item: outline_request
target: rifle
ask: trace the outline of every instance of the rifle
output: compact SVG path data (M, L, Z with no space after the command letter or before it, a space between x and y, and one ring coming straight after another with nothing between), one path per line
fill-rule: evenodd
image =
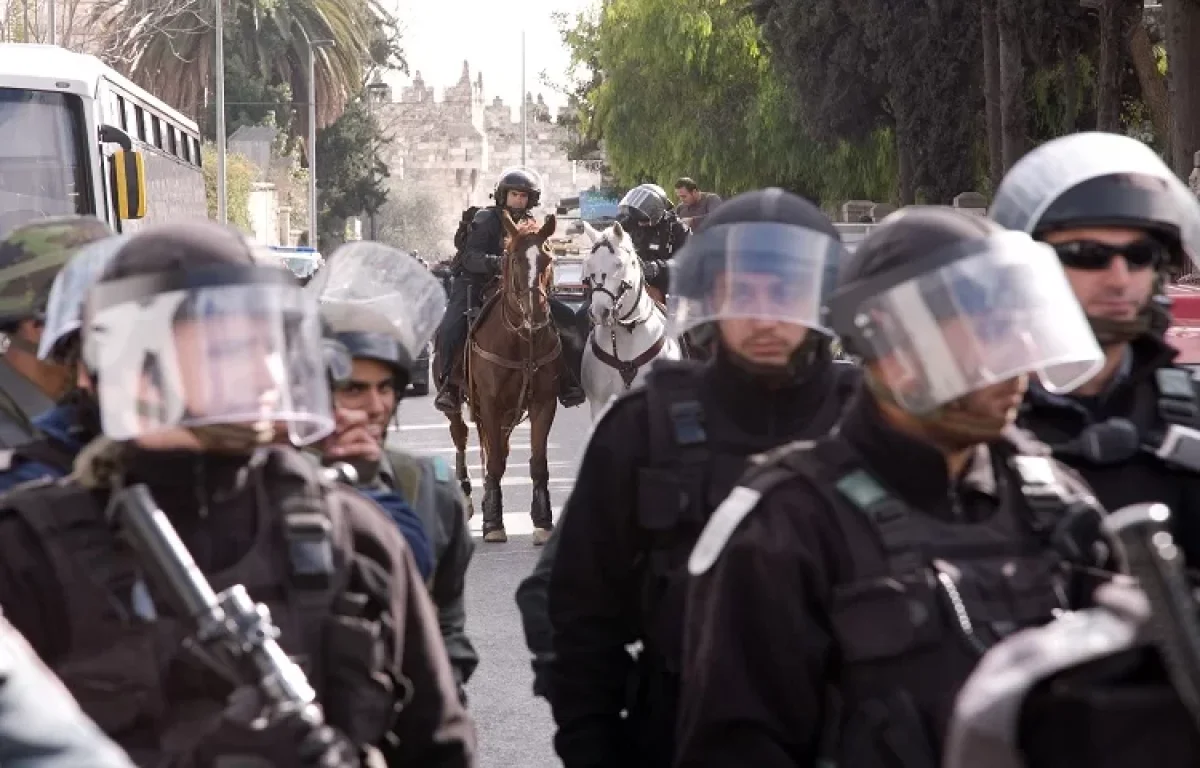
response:
M1197 615L1197 604L1187 580L1183 558L1167 527L1171 514L1167 506L1157 503L1142 503L1121 508L1103 521L1103 528L1114 541L1126 572L1137 580L1148 601L1151 613L1146 628L1150 640L1162 655L1169 679L1195 724L1200 725L1200 619Z
M255 687L265 705L265 725L290 721L298 726L303 736L299 752L324 768L357 768L359 761L335 736L335 732L327 726L315 692L301 668L288 657L277 641L279 634L265 605L254 603L243 585L236 585L216 594L145 484L137 484L115 491L106 512L109 522L118 525L156 581L164 590L180 616L192 622L196 630L186 643L206 658L216 657L230 662L237 680ZM337 474L337 466L324 471Z

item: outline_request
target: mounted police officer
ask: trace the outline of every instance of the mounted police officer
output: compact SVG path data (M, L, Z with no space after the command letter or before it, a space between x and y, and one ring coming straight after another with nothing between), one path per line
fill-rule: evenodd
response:
M72 371L52 362L40 360L37 354L48 293L55 276L81 246L113 235L109 227L98 219L88 216L64 216L37 220L16 228L0 244L0 330L7 338L8 346L0 362L0 447L12 447L37 437L34 419L52 408L54 404L73 384Z
M816 206L783 190L771 189L741 194L718 209L679 255L671 282L676 334L706 323L715 326L720 350L710 362L657 362L642 385L620 398L597 420L572 492L543 561L518 594L539 678L537 688L548 692L558 727L555 746L566 767L605 765L670 765L678 690L685 559L709 515L744 470L747 457L790 440L823 435L833 427L859 378L854 367L832 362L829 333L818 323L821 300L845 254L836 229ZM637 640L644 646L636 661L624 649Z
M79 768L84 765L99 768L134 768L134 763L83 714L78 704L11 625L0 615L0 760L6 768Z
M500 272L505 232L501 215L506 210L516 223L533 219L530 211L540 204L541 183L536 173L521 167L502 172L493 195L494 205L479 210L470 223L453 268L453 277L445 317L437 336L437 369L440 375L435 406L444 412L452 412L461 407L461 394L452 383L454 373L462 361L471 321L468 313L482 306L485 289ZM582 342L578 340L575 313L569 308L551 297L550 308L566 350L578 350ZM577 354L561 355L560 402L568 408L583 403L586 398L569 363Z
M1170 318L1165 295L1168 268L1190 263L1200 252L1200 203L1153 151L1136 139L1107 133L1081 133L1050 141L1023 157L1001 182L989 216L1004 226L1027 232L1053 247L1105 353L1105 366L1093 380L1069 395L1054 395L1032 384L1019 423L1053 448L1056 457L1081 473L1107 508L1114 509L1138 502L1160 501L1172 509L1176 536L1191 562L1200 564L1200 435L1200 401L1190 371L1172 364L1177 352L1163 340Z
M635 248L643 263L643 270L648 283L666 295L670 286L670 267L672 258L686 245L691 231L676 215L674 207L666 193L659 185L646 183L638 186L628 192L619 203L618 219L633 238Z
M430 591L439 613L439 624L460 691L478 666L478 656L465 631L465 577L475 546L469 530L466 502L447 463L439 457L418 455L386 445L386 438L408 384L414 360L433 334L445 310L445 294L438 279L414 261L397 258L403 254L381 244L360 242L342 246L310 287L319 291L322 314L334 339L342 343L353 361L350 373L334 390L334 405L366 413L371 438L383 452L369 466L354 462L362 489L381 488L401 492L416 511L426 535L432 540ZM336 461L352 460L340 450L328 457Z
M813 443L793 443L761 458L714 513L691 555L677 766L798 766L826 758L843 768L886 765L935 768L954 696L984 649L1015 628L1043 623L1071 604L1080 580L1063 565L1066 558L1094 565L1101 513L1082 482L1048 458L1043 446L1011 429L1030 373L1036 372L1055 390L1077 385L1098 370L1102 355L1050 249L987 220L948 209L911 207L892 215L861 243L844 268L827 307L828 326L864 364L865 386L834 433Z
M120 487L140 483L150 491L215 590L239 584L269 608L285 652L301 660L325 713L324 739L352 754L375 748L391 763L473 766L474 736L455 689L432 609L405 542L378 507L354 491L330 482L315 464L281 441L307 446L325 437L333 427L316 304L283 270L255 266L244 239L220 225L199 221L146 229L131 237L113 257L89 296L83 324L83 367L95 396L104 436L86 446L66 479L24 485L0 501L0 607L96 722L139 763L302 765L297 731L285 725L257 730L246 720L245 680L232 680L184 650L193 627L175 615L150 573L107 520L106 505Z

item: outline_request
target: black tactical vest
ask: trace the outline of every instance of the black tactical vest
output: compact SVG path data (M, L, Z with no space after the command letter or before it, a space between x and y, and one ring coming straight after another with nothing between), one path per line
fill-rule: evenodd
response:
M108 493L89 490L70 479L25 486L8 497L0 514L18 514L33 528L56 573L69 622L69 650L54 669L88 715L141 765L156 765L168 754L193 754L196 768L231 766L250 768L275 765L281 753L270 735L226 723L215 727L236 684L203 665L181 646L192 628L175 618L145 579L134 552L104 519ZM258 487L256 539L250 551L229 570L206 574L216 592L237 584L244 585L252 598L268 607L283 649L302 666L325 708L327 720L359 744L377 744L391 724L392 693L363 683L375 670L365 670L372 638L355 636L352 622L344 621L342 602L352 597L353 539L345 509L348 498L327 485L307 458L291 450L272 450L251 470L248 482Z
M778 446L782 438L745 433L724 419L719 433L712 429L701 395L704 364L694 361L658 361L648 373L644 383L649 417L649 462L637 470L637 520L645 536L645 580L642 613L647 646L659 651L673 674L678 674L688 556L707 520L742 475L751 456ZM849 369L836 363L833 387L805 427L807 433L794 438L824 435L834 427L858 378L840 373Z
M957 691L986 649L1016 630L1045 623L1070 605L1063 555L1055 545L1072 521L1085 516L1097 524L1102 513L1088 490L1049 459L1042 445L1022 438L1021 444L991 443L992 461L1000 503L995 513L980 522L949 522L911 508L880 482L847 440L835 439L786 446L758 460L760 466L741 484L762 494L785 479L801 474L831 507L851 556L851 581L834 586L827 609L838 661L828 705L832 721L825 724L825 753L843 768L895 765L910 768L939 765L938 749L951 715Z

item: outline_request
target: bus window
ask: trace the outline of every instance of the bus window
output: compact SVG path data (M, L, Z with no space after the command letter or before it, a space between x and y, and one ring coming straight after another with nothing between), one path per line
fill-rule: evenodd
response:
M12 88L0 88L0 238L19 225L35 219L60 215L94 213L90 208L84 137L85 124L81 101L74 95Z

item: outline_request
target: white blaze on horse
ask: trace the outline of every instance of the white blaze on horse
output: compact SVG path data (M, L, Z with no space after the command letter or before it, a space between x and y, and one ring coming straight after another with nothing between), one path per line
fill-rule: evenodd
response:
M593 245L582 266L583 278L591 290L589 313L593 327L582 360L581 383L595 419L609 400L639 382L655 359L680 359L681 351L677 341L668 334L665 311L646 291L647 284L631 238L618 223L602 233L584 222L584 230Z

